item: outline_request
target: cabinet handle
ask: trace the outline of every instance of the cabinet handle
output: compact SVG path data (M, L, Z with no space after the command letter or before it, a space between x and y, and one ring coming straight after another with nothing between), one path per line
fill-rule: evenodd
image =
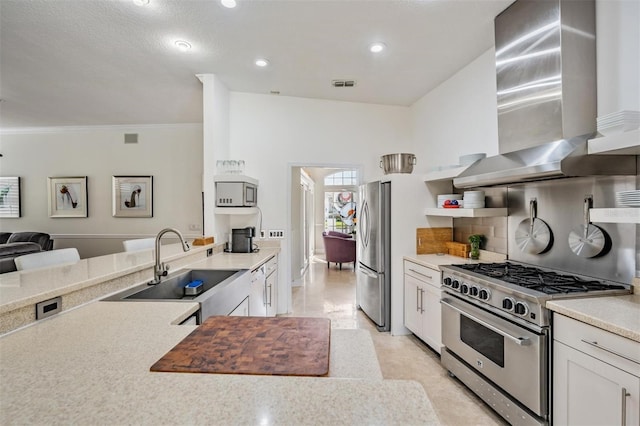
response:
M425 274L424 274L413 269L409 269L410 271L427 278L430 280L434 279L431 277L433 276L429 276Z
M418 287L416 287L416 304L417 312L420 312L420 302L420 288Z
M618 352L605 347L601 345L596 341L589 341L582 339L581 340L582 342L594 347L610 353L617 356L638 364L640 364L640 361L637 360L625 355Z
M268 306L271 307L272 303L272 295L271 291L272 289L272 285L270 284L266 287L268 287L268 296L269 294L268 302Z
M627 392L627 389L623 387L621 390L622 403L621 404L621 424L622 426L626 426L626 400L630 395L631 394Z
M267 287L265 283L263 286L263 306L267 307Z
M420 299L421 309L421 313L424 313L424 300L423 298L425 291L426 290L422 289L420 291Z

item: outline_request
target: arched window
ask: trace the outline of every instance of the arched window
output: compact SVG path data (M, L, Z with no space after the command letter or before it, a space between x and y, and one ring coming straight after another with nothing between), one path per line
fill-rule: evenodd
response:
M334 173L325 177L324 182L325 186L332 186L357 185L357 170L345 170L338 172Z

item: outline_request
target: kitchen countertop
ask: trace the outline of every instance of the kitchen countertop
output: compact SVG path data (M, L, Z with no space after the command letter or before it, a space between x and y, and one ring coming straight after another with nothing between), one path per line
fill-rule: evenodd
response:
M149 281L153 276L153 267L155 263L154 249L131 252L123 252L80 260L73 264L23 271L17 271L0 275L0 335L36 322L34 304L57 297L62 297L62 310L64 311L121 290ZM181 244L169 244L161 246L162 261L171 265L170 275L183 268L236 269L253 269L279 252L280 248L265 248L256 253L246 254L220 253L207 258L207 251L213 249L213 245L195 246L188 252L183 252Z
M207 258L198 262L193 263L188 266L191 268L220 269L246 269L253 270L273 256L278 254L280 250L279 248L261 248L259 252L253 253L221 253Z
M151 269L155 263L154 249L129 252L122 252L114 254L82 259L76 263L37 269L0 274L0 314L54 297L134 273L149 269L149 278L153 278ZM206 258L206 251L213 246L195 246L188 252L184 253L180 244L162 245L161 253L163 262L170 262L188 256Z
M439 270L441 266L445 265L484 262L500 262L505 260L506 256L502 254L480 250L480 259L476 260L445 254L436 254L412 255L404 256L404 259L412 261L421 265L432 269Z
M548 301L545 306L553 311L635 341L640 343L640 293L625 296L591 297L572 299L561 299Z
M382 379L370 334L364 330L332 330L330 377L253 376L226 374L168 373L149 372L150 366L191 332L195 326L176 325L197 308L197 304L146 302L103 302L97 301L41 321L34 325L0 337L0 424L203 424L439 424L438 419L423 389L416 381Z

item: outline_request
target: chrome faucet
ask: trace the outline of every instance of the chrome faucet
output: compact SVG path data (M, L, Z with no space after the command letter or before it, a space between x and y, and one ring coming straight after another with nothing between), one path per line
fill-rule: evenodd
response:
M189 246L179 231L173 228L165 228L158 233L155 239L155 258L154 275L154 279L147 284L152 285L156 285L160 283L163 276L167 276L169 268L169 265L167 265L163 262L161 262L160 251L161 244L160 243L161 237L165 234L169 232L175 233L178 237L182 245L183 251L186 252L190 250Z

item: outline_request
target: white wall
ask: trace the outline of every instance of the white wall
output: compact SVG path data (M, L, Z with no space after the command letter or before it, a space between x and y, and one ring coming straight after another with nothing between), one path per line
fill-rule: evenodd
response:
M435 166L459 164L459 156L467 154L484 152L489 156L498 154L497 113L495 59L495 53L493 48L484 53L475 60L412 105L411 110L414 150L417 158L419 170L426 171Z
M640 2L630 0L616 1L596 1L596 29L598 93L598 117L624 110L631 110L640 111Z
M174 227L189 235L189 225L201 223L202 125L159 125L151 126L60 128L37 132L33 130L1 134L1 149L3 156L0 160L2 176L21 176L22 217L15 219L0 219L0 228L4 231L42 231L56 236L55 248L77 246L84 258L122 250L120 241L129 237L154 235L164 227ZM112 175L153 175L153 218L117 218L112 216ZM88 176L88 218L48 218L47 177ZM139 144L124 144L124 133L139 133ZM77 237L82 241L73 241ZM115 243L107 240L116 239Z
M232 92L230 102L230 157L246 160L246 174L259 179L259 204L263 213L263 229L289 229L288 206L290 195L290 165L343 165L348 168L355 164L362 165L363 181L372 180L380 176L379 161L380 156L388 153L405 151L411 148L408 108L402 107L352 103ZM290 243L287 235L282 245L281 270L287 272L281 276L279 296L279 311L284 312L290 305L290 276L289 254Z

